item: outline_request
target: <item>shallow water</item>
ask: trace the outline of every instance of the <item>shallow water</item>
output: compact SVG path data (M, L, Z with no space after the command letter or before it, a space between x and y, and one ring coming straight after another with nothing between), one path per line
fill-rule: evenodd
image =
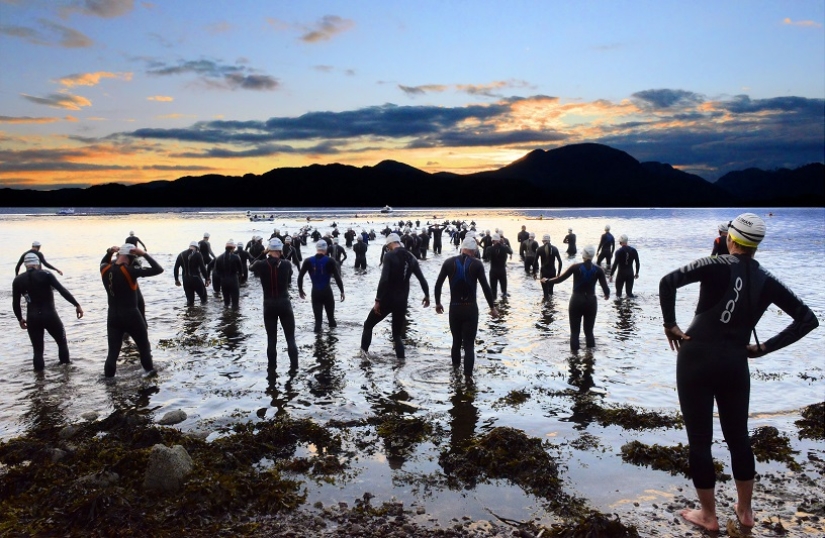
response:
M58 366L56 345L46 336L46 372L38 377L31 370L31 345L8 307L0 312L0 381L0 439L9 439L38 422L71 423L90 410L105 415L119 407L139 407L158 418L171 409L183 409L190 417L177 427L186 430L213 432L221 425L285 414L319 421L359 419L393 409L443 423L452 441L499 426L511 426L558 445L567 462L565 479L572 493L586 496L594 506L610 513L641 497L665 498L688 481L621 462L618 447L631 440L668 445L687 442L683 430L655 430L641 433L590 423L573 413L570 401L550 394L569 388L584 388L602 396L602 405L621 404L672 414L679 410L675 384L675 357L662 332L657 286L662 275L710 252L717 225L744 211L739 209L596 209L566 210L442 209L398 210L390 217L372 211L331 209L279 212L273 222L249 222L244 210L148 212L136 209L131 212L92 210L86 215L58 216L46 210L0 211L0 266L7 268L0 284L0 298L9 306L13 267L32 240L40 240L45 258L65 273L59 279L84 307L85 318L76 321L73 307L58 295L55 301L67 331L73 363L68 369ZM399 364L391 349L389 320L377 325L371 350L378 357L367 363L358 356L362 324L372 304L379 276L380 240L370 245L366 274L355 274L352 253L342 269L347 300L335 303L339 326L314 335L311 305L293 295L301 370L291 379L286 374L286 345L279 338L280 375L272 385L266 381L266 341L258 282L253 279L241 291L240 311L225 310L222 301L212 296L207 305L186 308L183 290L174 286L172 271L176 255L208 230L215 251L228 239L245 242L254 234L268 237L274 227L295 232L310 214L323 233L334 220L342 227L382 229L387 221L474 219L479 230L502 228L513 243L522 223L539 237L548 232L563 254L562 240L569 226L577 233L579 250L597 242L605 224L611 224L614 235L627 234L642 258L635 299L600 301L595 331L597 346L591 355L570 356L567 309L573 279L556 286L553 301L543 305L540 283L526 277L516 254L509 267L509 299L499 301L500 319L490 319L479 290L482 307L476 346L475 389L451 377L449 318L421 305L422 293L415 278L411 284L407 360ZM500 516L524 520L543 513L535 499L504 483L479 486L471 491L427 490L420 478L438 476L437 447L425 443L400 460L388 461L382 449L362 459L349 480L310 487L309 502L350 501L366 489L380 498L396 497L426 504L429 516L444 521L461 514L490 519L489 506ZM135 347L125 345L114 384L101 380L106 346L106 301L97 266L107 247L120 244L132 229L167 272L139 281L146 300L149 331L158 378L143 381ZM751 428L772 424L795 440L799 408L824 400L825 386L825 332L820 328L799 343L752 362ZM769 232L756 257L825 320L825 268L819 259L825 252L825 209L758 210L766 219ZM756 329L762 342L789 324L788 316L771 306ZM698 285L679 290L676 315L683 328L689 324L698 294ZM457 252L445 240L444 255L429 255L421 264L432 291L442 261ZM520 405L504 405L501 399L514 390L526 391L530 397ZM601 449L578 450L568 443L592 435ZM714 457L729 462L723 445L715 447Z

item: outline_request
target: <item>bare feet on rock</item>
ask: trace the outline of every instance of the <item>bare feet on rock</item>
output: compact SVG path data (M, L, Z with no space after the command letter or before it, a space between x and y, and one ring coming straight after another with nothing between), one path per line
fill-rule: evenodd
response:
M685 509L679 513L685 520L706 530L714 532L720 531L718 521L715 515L708 515L703 510L697 509Z
M742 526L747 527L754 527L754 517L752 509L740 510L738 503L735 503L734 506L736 515L739 522Z

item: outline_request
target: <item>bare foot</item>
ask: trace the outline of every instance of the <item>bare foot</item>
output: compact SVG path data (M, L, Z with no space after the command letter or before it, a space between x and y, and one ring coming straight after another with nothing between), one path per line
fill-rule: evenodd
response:
M754 527L754 517L752 509L744 510L740 510L738 503L735 503L734 506L736 515L739 522L742 526L747 527Z
M719 531L718 519L714 516L705 514L706 513L699 509L685 509L679 513L685 520L706 530L714 532Z

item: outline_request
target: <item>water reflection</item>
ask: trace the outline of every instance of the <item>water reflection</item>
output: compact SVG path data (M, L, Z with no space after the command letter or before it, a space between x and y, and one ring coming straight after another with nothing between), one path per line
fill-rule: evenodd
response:
M616 312L616 328L618 340L625 341L638 336L636 321L636 313L641 311L641 307L639 307L634 299L626 298L613 301L613 307Z
M270 407L275 408L275 417L284 416L287 412L288 405L299 393L294 386L296 372L291 371L285 374L270 373L267 378L269 383L265 393L270 397ZM258 416L263 419L266 412L266 408L258 409ZM278 377L283 377L285 380L283 388L278 387Z
M551 296L549 300L542 302L540 316L536 322L535 326L543 336L549 336L551 333L551 327L558 312L556 308L555 299Z
M591 351L587 351L580 354L579 353L571 354L567 360L569 368L569 373L568 384L577 388L580 393L585 393L591 388L595 386L593 378L595 360Z
M450 452L460 452L465 449L474 436L476 427L480 416L479 409L474 405L475 395L475 390L469 387L462 386L457 382L455 392L451 398L452 407L448 412L450 418L449 422L451 431L450 436Z
M36 435L45 437L56 435L60 428L66 425L67 421L63 408L70 398L65 393L64 383L49 391L49 382L43 372L38 372L28 396L29 402L28 408L20 417L23 424L27 425L28 429Z
M246 335L240 331L239 325L245 317L238 310L226 308L222 310L219 320L218 330L220 337L220 342L217 347L226 350L234 355L233 361L241 359L245 354L247 348L241 346L246 339Z
M316 360L316 364L310 367L307 372L309 389L312 395L319 397L326 397L330 398L339 394L345 386L344 373L341 369L337 367L335 351L339 340L334 334L329 333L325 335L319 334L316 337L314 356Z

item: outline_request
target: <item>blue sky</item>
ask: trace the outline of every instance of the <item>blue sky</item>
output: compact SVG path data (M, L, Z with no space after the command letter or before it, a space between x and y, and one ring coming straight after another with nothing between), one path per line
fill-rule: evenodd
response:
M273 168L337 162L365 167L392 158L428 171L474 172L502 167L535 148L549 149L578 142L600 142L625 151L641 161L662 161L712 180L732 169L792 167L825 160L825 1L610 1L588 2L520 1L327 2L68 0L0 0L0 186L48 188L109 182L134 183L189 175L263 173Z

